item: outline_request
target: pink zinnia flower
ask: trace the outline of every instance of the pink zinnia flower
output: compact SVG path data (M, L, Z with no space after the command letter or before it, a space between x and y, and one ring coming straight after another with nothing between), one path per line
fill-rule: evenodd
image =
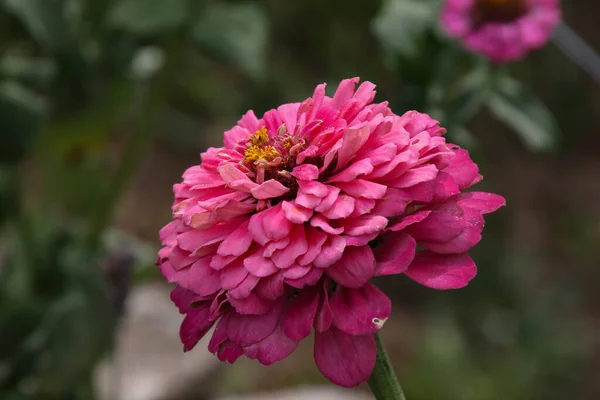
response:
M390 316L391 301L369 281L373 276L403 274L426 286L442 290L464 287L474 276L477 268L466 252L480 240L484 221L482 215L503 206L505 199L492 193L462 192L482 178L465 150L445 142L444 129L427 115L412 111L398 117L384 103L372 104L375 94L373 83L365 82L355 91L356 78L342 81L333 97L325 96L325 84L319 85L312 96L301 103L286 104L265 113L259 120L251 110L225 135L223 148L210 148L201 155L201 164L190 168L183 174L183 183L174 185L173 221L160 230L163 247L158 254L161 271L168 281L178 284L170 296L185 316L180 332L185 351L189 350L216 324L208 349L222 359L232 363L243 354L267 365L287 357L302 339L315 330L314 356L319 370L332 382L350 388L368 379L375 365L376 345L373 336Z
M467 48L475 52L481 53L494 62L507 62L521 59L529 50L543 47L549 41L551 33L560 20L561 15L559 0L446 0L441 17L441 24L448 34L453 37L461 38Z

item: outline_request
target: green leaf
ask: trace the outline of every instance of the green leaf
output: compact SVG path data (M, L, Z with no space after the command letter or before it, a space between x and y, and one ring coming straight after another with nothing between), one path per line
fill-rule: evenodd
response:
M261 8L252 3L238 3L236 4L212 4L204 12L200 19L195 22L192 31L192 37L203 50L213 55L217 58L227 62L245 71L251 75L260 75L264 69L265 64L265 55L268 33L268 22Z
M487 100L487 104L492 113L500 120L507 124L517 133L528 148L533 151L548 151L555 147L560 137L560 128L551 112L532 91L531 92L518 81L507 76L502 76L497 79Z
M447 87L447 96L445 100L444 109L447 113L447 117L444 122L446 125L454 125L465 126L475 116L485 103L488 96L489 76L488 78L487 69L475 68L467 73L452 86Z
M19 18L28 29L31 35L41 44L55 50L62 48L66 45L68 38L67 24L65 20L63 11L64 9L62 0L3 0L3 5L6 10Z
M372 29L381 42L385 50L391 53L398 53L405 56L414 56L418 51L418 43L421 35L425 33L427 29L433 26L436 20L436 8L434 2L422 0L389 0L384 5L378 15L373 22Z
M33 58L16 55L5 55L0 61L0 71L6 76L16 80L35 85L45 84L46 83L56 76L57 68L56 64L52 59L44 58Z
M152 35L174 30L181 26L185 21L187 13L184 0L122 0L117 2L109 13L109 22L112 26L140 35Z

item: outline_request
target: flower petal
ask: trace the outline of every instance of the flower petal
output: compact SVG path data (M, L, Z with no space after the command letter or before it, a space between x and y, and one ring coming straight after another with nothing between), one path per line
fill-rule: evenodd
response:
M501 196L492 193L482 192L469 192L461 195L457 203L463 207L467 207L475 209L484 214L493 212L506 205L506 200Z
M357 179L350 182L341 182L336 184L336 186L349 195L355 197L363 197L369 199L380 199L384 197L387 190L387 186L373 182L361 179Z
M232 364L243 354L243 350L240 345L229 340L228 340L219 346L217 354L218 359L224 362L228 362Z
M180 327L180 338L184 346L184 351L190 351L197 343L208 331L214 323L214 320L210 320L210 315L209 304L208 303L198 308L194 308L189 311L183 321Z
M235 309L237 313L247 315L258 315L262 316L270 312L273 308L273 301L261 298L253 292L251 292L245 297L234 297L227 293L227 300ZM247 278L252 277L250 274Z
M337 236L329 236L327 241L321 246L321 252L314 258L313 265L319 268L325 268L330 266L341 258L343 254L344 250L346 246L346 242L343 237Z
M313 213L313 210L294 203L294 202L282 201L282 210L284 214L288 220L295 224L301 224L309 220Z
M279 301L275 306L271 308L270 312L264 315L244 315L233 312L229 315L227 322L227 335L230 340L243 346L247 346L260 341L272 333L277 328L283 309L283 302Z
M290 235L290 244L281 250L275 251L271 259L272 259L277 268L284 269L289 267L294 264L297 258L305 254L308 249L308 243L305 234L303 225L295 225Z
M341 171L356 154L361 147L365 144L369 137L370 127L368 123L365 123L364 125L358 128L348 128L344 133L342 141L342 145L337 154L338 158L335 171ZM372 172L372 168L370 171L364 173Z
M321 214L316 214L310 221L310 225L316 228L320 228L325 232L334 235L339 235L344 231L344 227L335 228L330 225L330 221Z
M299 265L307 265L313 262L320 253L323 245L328 237L327 233L323 232L319 230L306 227L306 237L308 244L308 248L305 254L299 257L297 261Z
M461 190L468 188L481 179L478 166L472 161L467 150L458 148L454 150L454 158L451 164L442 170L451 176Z
M373 171L373 166L369 159L363 159L353 163L345 169L331 177L327 181L328 183L337 182L348 182L352 181L356 179L360 176L368 174Z
M333 315L333 322L335 326L344 332L355 335L372 334L380 330L383 325L390 315L391 311L391 300L381 291L371 283L367 283L359 288L354 289L343 287L338 287L331 297L330 304Z
M442 255L426 251L418 252L405 274L422 285L432 288L442 290L463 288L476 274L476 266L472 259L466 253L453 255Z
M285 279L285 282L290 286L298 289L302 289L307 286L314 286L319 280L323 274L323 270L319 268L311 268L309 272L301 278L293 279Z
M333 383L343 387L351 388L356 386L363 382L367 381L373 370L375 365L377 349L375 340L372 334L364 335L351 335L343 332L333 327L325 332L317 332L315 336L314 351L314 355L317 366L320 372Z
M252 234L248 231L249 220L243 223L238 227L226 238L220 244L217 251L218 254L224 256L230 255L239 256L246 252L252 243Z
M359 247L350 247L346 248L340 260L326 269L325 273L340 285L351 288L356 288L365 284L373 276L375 265L375 260L372 249L367 245Z
M250 180L250 178L243 172L236 167L235 164L229 163L218 167L217 169L221 177L227 184L229 186L237 190L250 193L254 189L258 187L258 184Z
M204 257L191 265L189 273L189 289L201 296L206 296L217 292L221 287L221 272L210 267L210 257Z
M257 359L262 365L270 365L287 357L296 349L298 343L284 335L281 329L276 329L275 331L261 341L243 348L246 356L252 359Z
M436 178L438 171L435 165L431 164L430 164L410 169L398 178L388 182L389 186L401 189L411 187L420 183L430 181Z
M282 211L281 203L277 205L254 215L250 219L248 229L252 234L255 241L264 246L271 240L278 241L288 236L292 227L292 223L287 219Z
M284 279L282 272L279 272L268 277L260 279L255 289L255 293L261 297L265 299L271 300L275 300L280 297L284 295L284 287L283 283Z
M388 220L384 217L376 215L369 215L367 216L362 216L354 218L350 218L345 220L343 225L344 233L348 235L356 236L374 233L384 230L388 222Z
M354 206L355 202L354 198L345 194L341 194L343 195L338 196L334 202L328 210L323 212L322 215L330 219L336 219L345 218L349 216L354 210Z
M271 179L264 182L258 186L251 189L252 195L257 199L266 199L279 197L289 192L291 190L286 187L278 181L273 179Z
M208 350L214 354L218 351L219 346L228 339L227 332L227 321L230 314L227 314L219 320L211 338L208 345Z
M412 214L410 214L404 217L399 221L393 225L388 228L389 230L394 231L400 231L406 228L406 227L424 220L424 219L428 217L431 212L430 210L425 210L421 211L418 211Z
M295 341L299 341L308 336L312 330L320 298L319 293L314 287L305 289L294 299L284 316L282 320L281 325L286 335Z
M262 249L258 249L255 253L248 257L244 259L243 263L246 270L253 275L257 277L265 277L275 273L279 270L275 265L271 259L265 258L262 254Z
M291 175L300 180L309 181L316 180L319 176L319 171L317 166L310 164L304 164L296 167L292 170Z
M405 272L414 258L416 247L416 241L410 235L403 233L400 233L387 236L385 242L374 250L376 261L374 276L397 274Z

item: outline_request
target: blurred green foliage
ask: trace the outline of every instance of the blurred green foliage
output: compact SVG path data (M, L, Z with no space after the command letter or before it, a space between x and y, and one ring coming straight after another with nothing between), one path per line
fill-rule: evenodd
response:
M115 286L115 276L132 272L111 269L109 260L116 243L125 244L136 257L131 267L142 281L156 277L149 244L127 240L109 229L116 206L152 142L183 154L218 142L209 134L231 126L248 107L260 112L285 101L297 101L309 95L315 84L359 75L378 84L379 99L387 99L398 114L411 108L429 112L448 128L450 139L469 148L484 165L491 136L471 129L482 126L503 135L497 120L516 133L523 147L507 139L502 145L518 153L552 151L556 161L590 134L597 97L593 90L583 90L578 70L551 47L531 56L528 60L508 67L494 66L446 38L436 24L440 0L334 1L101 0L0 0L0 399L93 399L92 373L99 360L111 350L116 322L128 287ZM483 271L476 284L457 295L423 293L411 286L396 287L406 305L427 316L422 338L412 358L400 364L409 399L463 400L580 398L578 388L593 347L584 336L574 340L569 331L586 329L578 318L570 318L583 302L574 283L554 281L555 286L538 285L534 279L552 264L530 255L527 247L509 247L511 220L496 219L476 255ZM597 237L584 214L574 226L552 214L548 219L558 230L549 234L590 265L598 259L584 254ZM511 177L496 173L490 187L510 187ZM152 199L151 187L144 198ZM483 125L472 122L483 117Z

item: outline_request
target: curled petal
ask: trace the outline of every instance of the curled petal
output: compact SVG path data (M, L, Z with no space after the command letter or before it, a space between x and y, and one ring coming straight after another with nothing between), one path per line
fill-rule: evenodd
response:
M238 190L250 193L254 188L259 187L255 182L251 181L247 175L236 167L234 164L226 164L218 167L218 171L221 177L227 184L229 186Z
M279 197L289 192L290 189L286 187L278 181L271 179L252 189L251 190L252 195L257 199L266 199Z

